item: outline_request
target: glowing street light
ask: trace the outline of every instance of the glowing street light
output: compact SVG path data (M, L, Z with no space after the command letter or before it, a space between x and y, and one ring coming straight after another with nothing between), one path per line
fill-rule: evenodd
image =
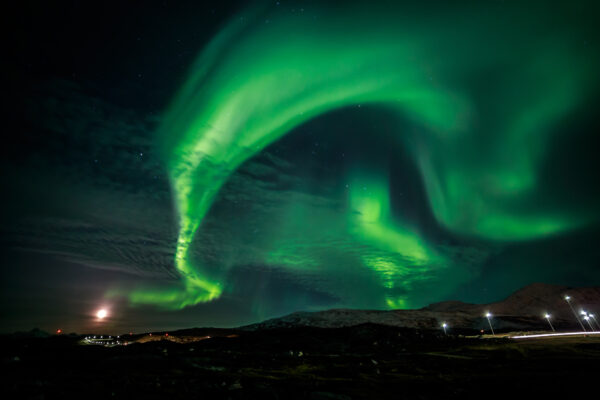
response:
M553 332L555 332L555 330L553 326L550 321L550 316L551 318L550 314L546 313L544 316L545 320L546 319L550 326Z
M444 322L442 325L442 327L444 331L445 335L447 335L447 323Z
M592 333L594 330L594 329L592 325L591 326L590 317L587 315L586 315L583 317L585 321L586 320L591 329Z
M107 315L107 310L105 309L99 309L96 314L97 318L101 320L105 318Z
M582 318L587 321L590 326L592 333L595 329L593 325L592 325L590 320L593 318L595 323L597 324L597 323L593 315L594 314L589 314L589 313L583 310L581 310L580 313L583 317Z
M485 315L488 321L492 334L492 335L496 336L495 335L491 322L490 317L491 319L492 315L490 312L487 312Z
M564 298L567 302L573 313L574 314L577 321L580 325L581 326L583 331L585 332L586 330L583 324L579 318L579 317L575 311L570 301L571 299L571 297L567 295Z
M600 325L596 319L594 314L588 314L588 315L592 320L593 318L594 323L600 328Z

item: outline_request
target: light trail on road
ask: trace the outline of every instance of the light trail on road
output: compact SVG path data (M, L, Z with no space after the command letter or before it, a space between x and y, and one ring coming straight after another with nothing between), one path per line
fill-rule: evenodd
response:
M549 337L565 336L586 335L599 335L600 331L594 331L592 332L567 332L561 333L541 334L529 335L513 336L509 338L516 339L532 338Z

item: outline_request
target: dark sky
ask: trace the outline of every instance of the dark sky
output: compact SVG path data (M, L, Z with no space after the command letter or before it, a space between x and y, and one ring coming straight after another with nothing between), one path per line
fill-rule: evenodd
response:
M213 5L197 2L121 2L92 5L79 2L25 2L5 14L11 27L5 48L7 117L1 154L2 201L0 234L2 331L41 329L86 332L120 332L200 326L237 326L296 311L346 307L380 309L420 307L441 300L492 302L531 282L577 285L600 285L598 156L599 37L595 2L456 2L389 2L339 5L320 2L266 2L259 5L219 1ZM105 307L109 318L98 322L94 312Z

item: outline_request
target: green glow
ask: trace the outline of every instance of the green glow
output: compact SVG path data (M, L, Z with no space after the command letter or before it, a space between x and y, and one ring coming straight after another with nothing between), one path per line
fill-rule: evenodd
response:
M412 282L430 275L439 268L440 258L433 249L428 248L425 242L419 234L395 221L391 214L389 189L385 177L381 174L377 176L355 178L351 186L350 197L351 210L349 223L351 233L359 243L368 245L378 250L378 254L367 254L362 256L363 264L374 271L380 278L384 289L392 290L399 287L406 292L410 290ZM406 300L392 299L387 294L386 299L386 306L395 308L399 305L407 306Z
M375 243L384 250L401 254L415 263L422 264L432 260L431 250L426 249L426 245L417 234L406 228L399 225L392 220L389 201L389 191L385 183L375 178L362 181L355 181L351 186L350 200L352 209L357 212L349 214L355 226L352 233L368 243Z
M404 309L409 308L405 300L401 298L386 298L386 305L391 309Z
M482 8L441 18L424 13L416 16L399 6L395 12L350 7L342 13L322 9L303 16L277 12L267 17L269 24L251 18L237 19L224 28L200 55L166 115L159 132L173 188L180 226L174 263L183 280L181 288L166 291L138 290L129 295L133 303L153 303L174 309L219 298L225 286L220 275L190 261L190 250L195 234L225 181L240 165L298 125L331 110L358 104L380 104L397 112L418 127L417 133L397 132L411 140L407 142L422 175L432 211L439 223L455 233L502 241L534 239L582 226L586 219L569 210L544 210L528 202L538 182L538 172L553 125L582 103L598 69L569 43L557 43L551 34L553 21L540 18L535 27L507 10L491 13ZM387 184L376 177L352 184L349 207L359 212L348 216L348 234L357 242L386 253L362 256L363 263L380 277L384 289L393 289L400 284L409 287L417 272L437 271L445 261L416 231L391 217ZM511 79L491 87L496 90L483 100L469 90L468 80L500 65ZM293 268L304 268L305 258L280 249L270 255ZM408 304L403 297L386 296L387 307L402 307ZM549 34L528 41L521 38L543 26ZM369 186L369 196L360 192L360 186Z

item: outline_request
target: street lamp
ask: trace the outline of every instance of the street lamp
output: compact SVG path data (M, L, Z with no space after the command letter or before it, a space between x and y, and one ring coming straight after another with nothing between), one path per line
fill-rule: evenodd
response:
M492 334L492 335L496 336L495 335L491 322L490 318L492 316L490 312L487 312L485 315L488 321Z
M595 314L588 314L591 319L593 319L595 324L600 328L600 325L596 319L594 315Z
M447 335L447 323L444 322L442 325L442 327L444 331L445 335Z
M551 317L547 312L544 316L545 320L546 319L550 326L553 332L555 332L555 330L553 326L550 321L550 317Z
M572 305L570 302L571 298L570 296L566 295L564 298L567 302L573 313L574 314L577 321L580 325L581 326L583 331L585 332L586 330L583 324L579 318Z
M591 319L594 319L594 322L597 324L593 314L589 314L589 313L583 310L580 311L580 312L583 317L588 323L588 326L589 324L592 331L594 331L595 330L593 325L591 323Z
M586 315L583 317L585 321L586 320L591 329L591 331L594 331L594 329L591 324L590 319L591 318L587 315Z

